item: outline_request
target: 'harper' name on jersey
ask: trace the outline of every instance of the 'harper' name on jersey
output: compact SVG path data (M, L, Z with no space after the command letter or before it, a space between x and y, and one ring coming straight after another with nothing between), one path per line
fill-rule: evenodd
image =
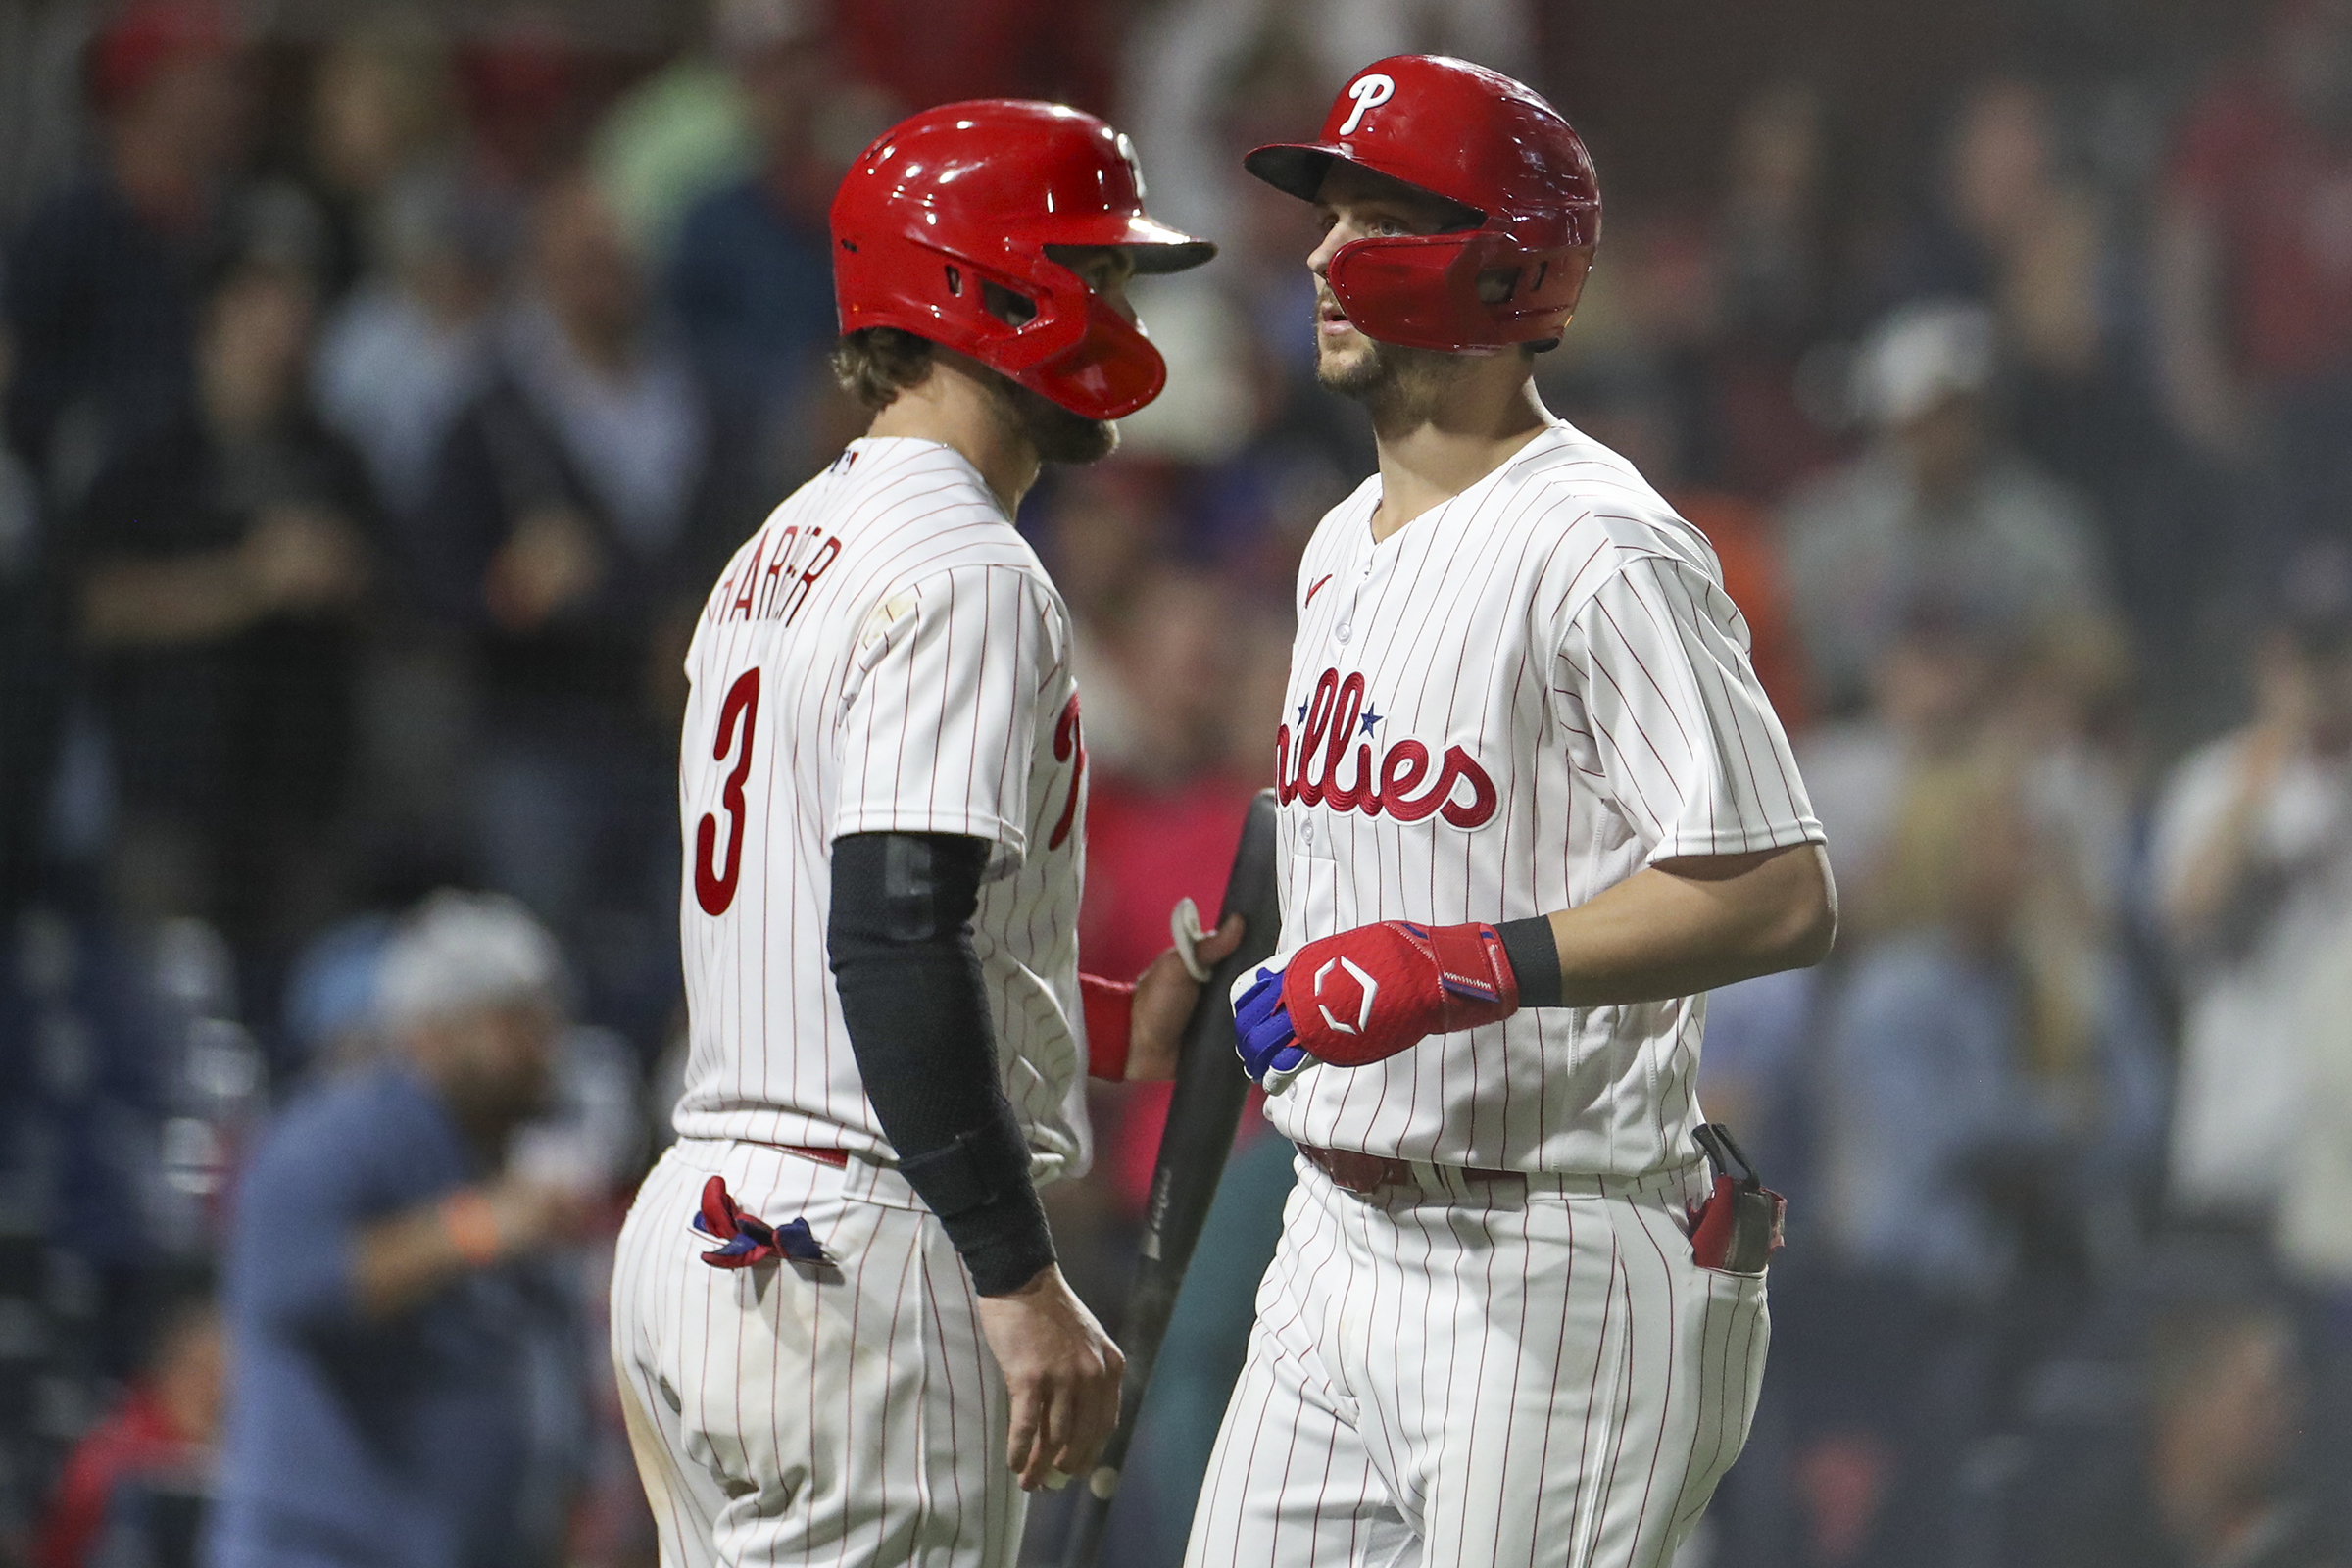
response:
M1577 906L1659 859L1757 850L1822 838L1781 726L1748 664L1746 624L1723 589L1714 551L1620 456L1558 423L1472 487L1377 543L1369 527L1381 494L1376 476L1323 518L1303 557L1292 672L1276 745L1285 948L1386 918L1436 924L1523 918ZM1634 1175L1690 1159L1702 998L1589 1009L1530 1009L1495 1025L1435 1040L1366 1068L1311 1067L1267 1102L1268 1117L1295 1141L1451 1165Z
M686 662L692 685L681 749L680 799L687 860L681 906L690 1054L675 1123L681 1136L842 1149L886 1159L892 1153L864 1092L833 984L826 946L832 841L853 832L945 833L980 838L995 846L973 923L1007 1095L1028 1138L1038 1178L1083 1170L1089 1156L1075 927L1083 871L1084 755L1066 607L970 463L938 442L864 439L787 500L739 550L708 601Z

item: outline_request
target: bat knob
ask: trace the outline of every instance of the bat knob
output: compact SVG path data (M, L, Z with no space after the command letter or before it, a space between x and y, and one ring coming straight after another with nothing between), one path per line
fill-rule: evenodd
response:
M1121 1471L1115 1466L1100 1466L1093 1471L1088 1480L1089 1490L1096 1498L1107 1501L1114 1496L1118 1489Z

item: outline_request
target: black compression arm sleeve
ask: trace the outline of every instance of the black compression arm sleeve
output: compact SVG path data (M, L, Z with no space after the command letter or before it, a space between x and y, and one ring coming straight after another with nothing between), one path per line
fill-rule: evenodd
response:
M844 836L833 844L828 940L836 985L865 1091L908 1183L939 1217L982 1295L1009 1294L1055 1260L1050 1232L1028 1173L1027 1147L1001 1085L989 1007L969 929L990 849L983 840L960 836L879 833Z

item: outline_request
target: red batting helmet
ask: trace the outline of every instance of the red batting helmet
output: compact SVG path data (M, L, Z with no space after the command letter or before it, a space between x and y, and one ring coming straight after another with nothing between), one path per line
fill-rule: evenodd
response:
M1099 119L1066 107L1017 100L976 100L927 110L891 128L861 155L845 177L830 210L835 282L841 330L892 325L962 353L1087 418L1118 418L1150 403L1165 384L1165 363L1139 327L1122 318L1047 251L1052 246L1128 246L1138 272L1174 272L1210 260L1215 246L1158 223L1144 213L1142 180L1131 141ZM1027 301L1035 315L1013 322L989 307L984 285L992 283Z
M1600 201L1591 158L1573 127L1537 93L1501 74L1452 58L1399 55L1377 62L1356 74L1335 101L1316 143L1259 146L1244 160L1249 172L1293 195L1313 201L1333 161L1348 162L1446 198L1481 215L1478 227L1444 233L1364 238L1343 246L1329 263L1326 279L1351 321L1370 337L1401 345L1448 351L1556 340L1577 304L1600 232ZM1497 301L1480 299L1481 274L1511 272L1509 293Z

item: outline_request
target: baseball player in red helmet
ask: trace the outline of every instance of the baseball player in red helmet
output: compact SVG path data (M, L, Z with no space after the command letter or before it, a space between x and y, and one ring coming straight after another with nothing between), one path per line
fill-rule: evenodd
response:
M1370 65L1345 86L1316 141L1252 151L1249 172L1316 207L1325 232L1312 254L1319 377L1371 412L1380 470L1323 519L1303 557L1287 710L1276 739L1284 928L1279 953L1236 986L1240 1048L1276 1126L1299 1146L1298 1180L1189 1542L1192 1566L1666 1564L1744 1441L1768 1340L1763 1265L1777 1238L1778 1203L1701 1117L1693 1093L1707 989L1825 956L1836 917L1822 837L1709 545L1621 457L1546 413L1531 381L1533 359L1566 331L1600 233L1600 200L1585 146L1550 105L1516 81L1458 60L1401 56Z
M1129 276L1198 266L1213 247L1150 220L1128 139L1089 115L1038 103L984 100L929 110L889 130L849 171L831 212L843 383L875 412L869 433L781 506L740 549L709 599L691 647L680 781L686 858L681 913L690 1041L675 1143L646 1180L619 1241L612 1344L665 1568L740 1563L1010 1565L1023 1529L1025 1491L1082 1472L1116 1420L1121 1356L1062 1279L1035 1188L1087 1167L1086 1076L1165 1076L1203 963L1229 952L1239 927L1166 954L1132 987L1080 977L1075 942L1084 851L1085 756L1066 608L1010 519L1044 461L1088 462L1112 450L1116 419L1153 399L1166 370L1124 299Z

